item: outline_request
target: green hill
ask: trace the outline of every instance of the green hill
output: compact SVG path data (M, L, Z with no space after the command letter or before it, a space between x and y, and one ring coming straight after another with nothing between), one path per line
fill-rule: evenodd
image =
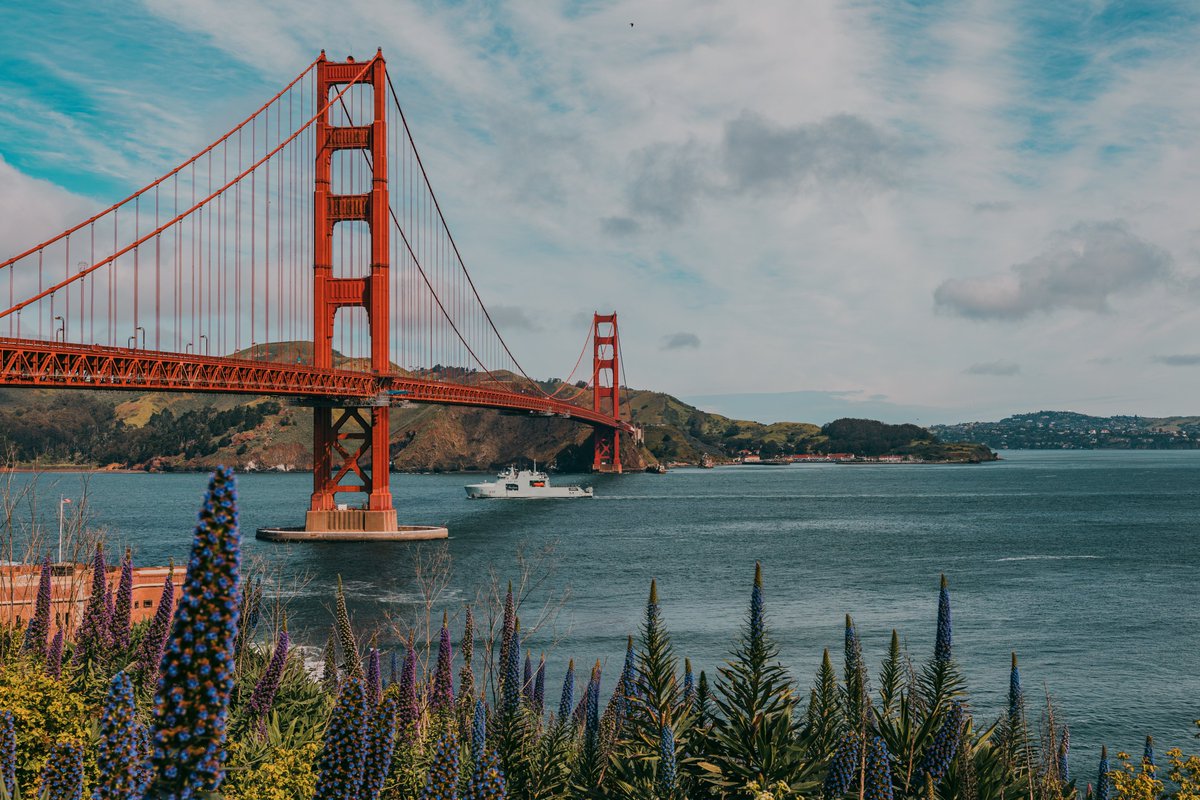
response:
M111 467L169 470L207 469L221 462L243 469L311 469L312 413L283 399L227 395L177 394L38 389L0 389L0 445L5 460L27 466L92 468ZM719 463L749 453L771 458L807 453L849 452L864 455L906 455L927 460L978 461L992 457L988 448L977 445L946 445L922 427L846 419L821 427L806 423L762 424L705 412L664 393L642 390L622 390L622 409L644 432L643 447L623 436L622 459L627 469L640 469L659 463L699 463L704 457ZM533 460L571 471L586 470L591 464L591 429L568 420L477 409L412 404L392 409L392 468L407 471L491 470L519 460ZM305 356L304 345L258 345L255 357ZM548 392L565 389L559 381L542 383ZM457 380L483 380L477 373L455 374ZM349 360L338 357L339 365L350 366Z

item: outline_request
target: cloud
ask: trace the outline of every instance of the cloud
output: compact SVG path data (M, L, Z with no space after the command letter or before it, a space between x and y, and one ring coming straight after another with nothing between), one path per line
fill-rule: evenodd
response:
M1171 355L1161 356L1153 359L1158 363L1170 366L1200 366L1200 354L1175 354Z
M1003 360L975 363L965 369L963 373L973 375L996 376L1012 376L1020 374L1020 366L1016 363Z
M0 261L57 234L94 212L98 203L67 191L50 182L31 177L10 164L0 154Z
M709 178L706 174L706 164L709 160L704 147L693 141L678 145L660 142L643 149L634 156L636 177L628 188L630 209L636 213L649 216L667 224L681 223L702 192L708 191Z
M601 230L603 234L620 237L635 235L641 231L641 226L634 220L628 217L620 216L605 217L601 221Z
M537 332L542 330L541 326L536 320L531 318L524 309L516 306L499 304L488 306L488 311L493 321L501 331L516 331Z
M1108 312L1110 296L1135 293L1170 276L1170 257L1167 252L1133 234L1123 221L1081 222L1054 235L1047 249L1030 261L1012 266L1008 271L973 278L945 280L934 292L937 307L965 317L984 320L1019 320L1038 312L1048 313L1065 307L1097 312Z
M700 339L696 334L689 332L677 332L664 337L663 342L662 349L667 350L674 350L687 348L696 349L700 347Z
M720 142L708 145L693 138L683 142L658 142L641 149L632 156L633 177L626 190L631 211L669 225L681 224L702 197L725 201L735 196L769 193L794 194L813 184L827 190L837 188L872 193L898 185L904 163L911 158L913 152L894 136L860 116L844 113L836 114L816 122L788 126L778 124L753 111L745 110L724 124Z
M740 116L726 124L723 145L724 165L729 182L740 191L776 190L793 191L806 181L813 180L826 185L845 184L873 187L888 187L897 184L898 166L906 154L897 140L860 116L841 113L815 123L790 126L777 125L754 112L744 111Z

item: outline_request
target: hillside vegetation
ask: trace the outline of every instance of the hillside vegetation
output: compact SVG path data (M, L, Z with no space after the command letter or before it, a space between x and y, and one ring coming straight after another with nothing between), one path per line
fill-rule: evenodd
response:
M44 467L110 467L175 470L209 469L220 463L246 469L306 470L311 468L312 410L281 399L227 395L143 393L40 389L0 390L0 446L11 461ZM705 412L664 393L640 390L622 391L622 411L645 431L642 447L622 436L622 460L627 470L665 462L697 463L706 456L719 463L749 452L770 458L807 453L852 453L865 456L906 455L928 460L979 461L992 457L986 446L942 444L931 432L913 425L896 426L865 420L840 420L822 427L798 422L763 424ZM513 462L534 460L571 472L591 468L591 428L563 419L477 409L412 404L392 409L392 468L404 471L491 471ZM303 345L260 345L253 356L306 357ZM542 384L547 391L571 389L554 380ZM455 374L456 380L483 380L477 373ZM347 359L338 359L339 366L351 366Z

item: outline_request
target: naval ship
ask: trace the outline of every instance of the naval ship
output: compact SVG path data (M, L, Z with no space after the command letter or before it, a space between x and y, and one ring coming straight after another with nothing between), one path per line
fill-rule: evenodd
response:
M497 475L498 481L474 484L464 487L469 499L548 499L593 498L593 487L568 486L564 487L552 487L546 473L538 471L535 465L533 470L517 470L514 466L510 466Z

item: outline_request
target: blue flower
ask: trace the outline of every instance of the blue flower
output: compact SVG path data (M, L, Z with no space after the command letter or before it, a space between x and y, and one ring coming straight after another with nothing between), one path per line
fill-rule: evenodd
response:
M124 671L116 675L111 683L102 711L99 726L99 741L96 758L100 778L92 794L92 800L126 800L139 794L144 781L143 750L140 743L132 683Z
M182 800L199 792L216 792L224 778L225 732L230 696L234 681L234 651L238 628L240 539L237 518L235 481L231 470L219 467L213 474L196 529L183 590L161 666L155 697L153 736L155 776L148 793L157 800Z
M514 624L514 631L507 649L507 661L504 667L501 695L502 711L506 714L514 714L519 707L521 698L520 667L521 662L520 623L517 619Z
M1011 737L1023 728L1024 708L1024 700L1016 652L1012 653L1008 706L1008 724Z
M541 716L544 712L545 680L545 658L543 654L540 659L538 668L535 675L533 690L532 704L537 714Z
M30 652L39 657L45 656L49 634L49 625L52 595L51 588L51 571L50 560L48 556L43 559L36 599L34 615L30 620L22 646L23 650Z
M851 731L844 735L833 755L823 787L824 797L828 800L834 800L846 794L857 779L861 754L861 739L856 732Z
M558 713L558 718L565 722L572 711L574 706L574 693L575 675L574 662L572 658L569 662L567 671L564 677Z
M952 656L952 628L949 592L946 577L942 574L939 595L937 622L937 630L934 655L935 660L942 662L949 661Z
M475 703L472 722L471 754L473 762L473 770L478 770L482 761L486 745L486 707L483 699L477 699Z
M91 590L76 635L73 663L81 663L89 659L99 660L107 656L110 643L109 630L111 621L105 598L108 593L106 574L107 568L102 545L98 544L93 558Z
M280 632L274 652L263 674L255 686L248 703L248 716L256 722L260 734L265 733L266 718L270 711L281 682L283 670L286 663L290 641L288 630L284 627Z
M41 775L39 800L80 800L83 792L83 750L80 744L72 740L63 739L55 743L43 768Z
M368 667L365 680L368 705L373 709L379 705L383 690L381 678L380 655L377 647L371 647L368 658Z
M598 744L599 726L599 702L601 675L601 666L598 659L593 668L590 680L586 690L584 714L585 747L592 752Z
M113 646L118 650L123 651L130 645L130 633L133 583L133 570L131 552L127 549L123 559L120 580L115 599L114 611L110 624L110 628Z
M507 800L506 780L495 751L491 750L486 750L469 783L463 800Z
M1109 774L1110 770L1106 747L1105 745L1102 749L1098 772L1097 784L1093 796L1094 800L1109 800L1110 796L1110 781Z
M941 725L923 754L916 771L917 785L923 785L927 775L936 786L948 770L959 745L961 731L965 716L963 706L957 702L951 702L946 712Z
M0 778L10 798L14 792L16 784L16 743L13 714L8 711L2 711L0 715Z
M395 740L397 713L397 703L394 695L388 695L380 703L370 720L367 732L367 745L363 771L362 788L358 800L377 800L390 769Z
M428 770L426 783L421 795L421 800L458 800L457 788L458 784L459 760L457 741L452 731L442 736L437 745L433 760Z
M657 777L658 788L662 795L668 796L675 790L677 782L677 769L675 743L673 731L669 725L664 725L661 730L659 748L659 767Z
M750 611L750 638L754 645L761 644L765 630L764 619L764 605L761 564L756 562L754 583L752 591Z
M890 765L890 757L885 743L881 737L873 736L868 744L865 768L865 785L864 800L892 800L893 794L892 776Z
M444 614L442 626L439 635L439 645L430 706L432 711L449 711L453 706L454 701L453 680L453 654L448 626L448 616Z
M319 772L314 800L342 800L356 796L362 781L367 749L365 745L367 722L367 711L364 687L361 678L349 677L343 684L326 732L318 763Z

